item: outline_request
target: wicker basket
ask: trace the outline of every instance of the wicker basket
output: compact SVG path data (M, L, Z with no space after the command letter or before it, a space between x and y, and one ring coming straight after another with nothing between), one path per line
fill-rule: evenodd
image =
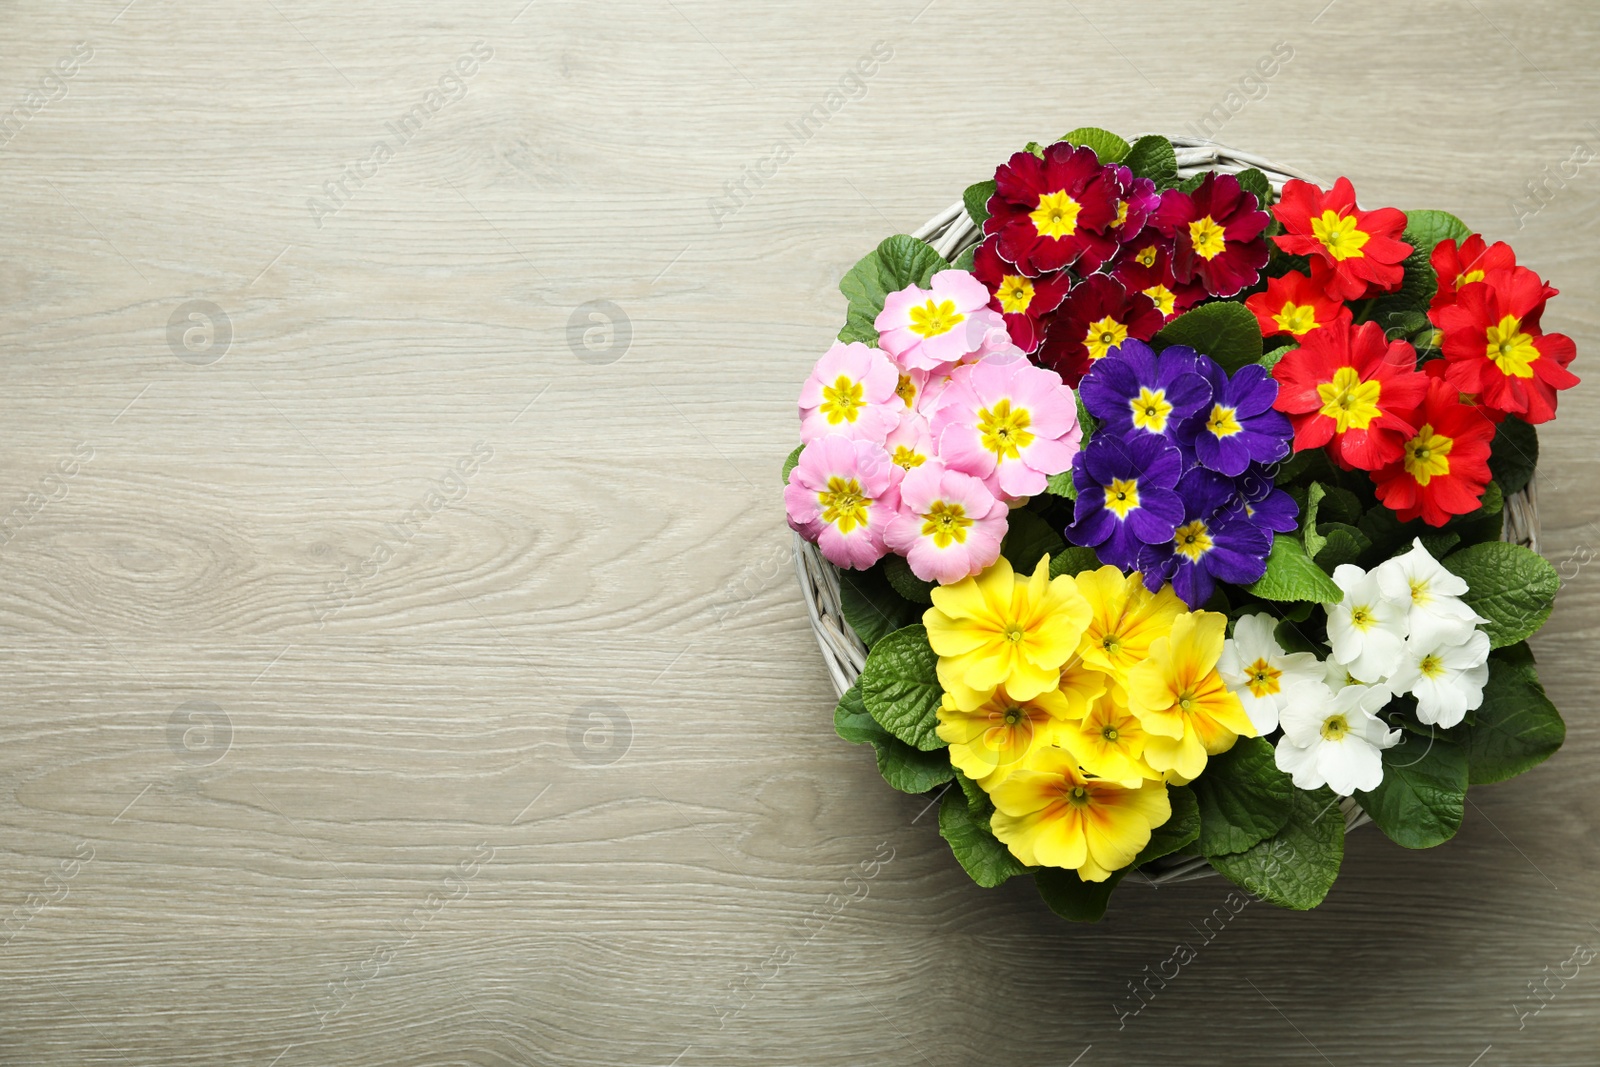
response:
M841 607L839 570L822 558L816 546L794 535L796 565L805 603L833 685L839 697L854 684L864 666L868 649L845 621ZM1284 182L1294 177L1326 186L1312 175L1212 142L1188 137L1172 137L1181 178L1207 171L1235 173L1251 168L1259 169L1269 180L1275 193L1281 193ZM913 233L951 261L966 248L977 243L981 235L959 200ZM1504 500L1502 539L1539 551L1535 483L1531 478L1526 488ZM1216 873L1203 857L1175 856L1168 863L1159 860L1140 871L1141 881L1154 886L1208 877ZM1371 821L1351 797L1340 801L1348 831Z

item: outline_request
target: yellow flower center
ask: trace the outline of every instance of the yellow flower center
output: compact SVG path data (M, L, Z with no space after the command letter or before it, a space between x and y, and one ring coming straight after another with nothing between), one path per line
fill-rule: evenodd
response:
M913 405L917 392L914 381L909 375L901 374L898 379L895 391L897 396L909 407Z
M1030 305L1035 292L1034 286L1030 279L1016 275L1004 275L996 295L1000 302L1003 313L1023 314Z
M1342 216L1330 209L1324 211L1321 217L1310 219L1312 233L1334 260L1341 261L1347 258L1364 258L1363 247L1371 236L1358 228L1357 219L1353 216Z
M1290 301L1286 301L1273 320L1280 330L1288 332L1296 336L1302 336L1320 326L1315 317L1315 308L1311 305L1297 305Z
M859 482L853 478L847 479L840 476L834 476L829 479L827 489L818 494L823 520L846 534L867 524L868 509L874 500L865 496Z
M1023 713L1021 709L1015 706L1006 709L1002 716L1002 721L1008 726L1013 726L1023 718Z
M1038 234L1043 237L1057 239L1071 236L1076 232L1078 216L1082 206L1064 191L1041 194L1038 206L1030 215Z
M1412 579L1409 584L1412 603L1419 606L1429 604L1433 598L1428 581L1424 579Z
M1139 506L1139 493L1137 479L1114 479L1104 490L1106 508L1110 510L1120 519L1125 519L1130 512Z
M1361 381L1358 373L1353 367L1343 366L1336 370L1331 381L1318 384L1318 397L1324 402L1319 414L1335 419L1337 433L1343 433L1350 429L1365 430L1382 414L1378 406L1382 386L1377 380Z
M1103 649L1109 656L1115 656L1120 648L1122 642L1120 635L1113 633L1108 633L1102 638L1101 643Z
M953 300L946 300L937 304L930 298L923 306L910 308L911 325L909 329L923 337L931 337L945 334L965 320L966 316L958 312Z
M1265 657L1261 657L1245 668L1248 689L1255 697L1262 698L1278 693L1280 689L1281 670L1272 667Z
M856 421L858 410L864 405L864 388L862 384L844 375L840 375L832 385L824 386L822 391L823 399L820 409L831 425Z
M1224 229L1211 216L1207 215L1188 224L1193 247L1196 254L1207 260L1211 260L1224 251L1225 247Z
M916 452L908 446L902 445L896 445L891 459L893 463L908 471L925 463L926 457Z
M1090 324L1085 336L1085 341L1091 360L1098 360L1127 340L1128 336L1127 327L1110 316L1107 316Z
M1129 205L1127 201L1120 199L1117 203L1117 214L1114 221L1111 223L1112 228L1120 228L1125 225L1128 217Z
M1186 689L1179 694L1176 706L1186 713L1193 711L1198 701L1195 693L1192 690Z
M1196 562L1213 547L1213 541L1203 520L1195 520L1177 528L1174 539L1177 553L1192 561Z
M999 460L1020 458L1020 450L1029 446L1034 439L1034 433L1027 428L1032 424L1029 410L1020 407L1013 409L1008 399L1001 399L991 408L981 408L978 413L977 427L983 447L994 453Z
M1158 255L1158 248L1154 243L1141 249L1134 255L1134 259L1143 266L1148 267L1152 266L1156 260Z
M1341 714L1331 716L1325 720L1321 728L1321 735L1325 740L1337 742L1342 740L1349 731L1349 726L1347 718Z
M1236 408L1215 404L1206 425L1208 431L1218 438L1223 438L1242 432L1242 427L1236 417Z
M1145 295L1148 296L1165 317L1170 317L1175 309L1176 295L1163 285L1158 284L1140 291Z
M1352 608L1350 620L1353 627L1358 630L1364 632L1377 625L1378 620L1370 605L1357 605Z
M1436 678L1445 674L1446 669L1441 658L1434 654L1427 654L1419 663L1419 672L1428 678Z
M931 536L936 547L942 550L953 544L963 544L967 537L967 528L973 524L973 520L965 515L964 508L959 504L940 501L934 502L929 512L923 515L922 536Z
M1064 791L1063 796L1070 803L1079 807L1087 807L1090 802L1090 793L1086 787L1078 785Z
M1129 401L1133 424L1137 427L1153 433L1163 433L1174 405L1166 399L1164 389L1151 390L1150 388L1141 386L1139 396Z
M1026 631L1017 625L1013 625L1007 628L1004 635L1006 639L1014 644L1021 643L1027 636Z
M1484 270L1470 270L1458 275L1455 281L1455 287L1458 289L1468 284L1483 280L1485 276Z
M1489 326L1487 330L1486 355L1506 377L1531 378L1534 374L1531 364L1541 357L1531 335L1522 331L1520 318L1506 314L1498 324Z
M1450 470L1449 455L1453 447L1453 438L1437 434L1430 424L1423 424L1417 435L1404 444L1403 467L1419 486L1427 486L1433 476L1449 475Z

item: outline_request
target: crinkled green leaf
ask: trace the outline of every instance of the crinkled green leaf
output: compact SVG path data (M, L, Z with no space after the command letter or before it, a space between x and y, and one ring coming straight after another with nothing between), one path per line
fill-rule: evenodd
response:
M1308 557L1300 540L1292 535L1275 533L1264 576L1247 587L1246 591L1265 600L1280 601L1307 601L1319 603L1334 603L1342 600L1343 593L1327 573L1323 571Z
M1054 578L1063 575L1075 575L1085 571L1098 569L1101 564L1094 549L1078 546L1069 546L1051 557L1049 577Z
M1171 814L1170 818L1160 826L1153 828L1150 840L1138 854L1130 866L1136 867L1178 851L1196 840L1202 832L1202 818L1195 794L1191 787L1169 786L1167 791Z
M885 576L884 565L880 563L865 571L839 570L841 605L845 620L869 649L885 635L920 620L923 609L907 600L896 592Z
M1265 353L1258 362L1270 371L1287 354L1298 349L1299 344L1288 344L1273 349Z
M1322 902L1336 879L1343 858L1344 820L1336 798L1330 790L1324 788L1313 791L1293 790L1289 818L1279 832L1243 852L1210 857L1210 862L1220 873L1247 890L1282 907L1306 911Z
M1149 135L1135 140L1122 163L1130 168L1134 176L1148 178L1156 182L1158 187L1176 179L1177 161L1173 146L1167 138L1159 135Z
M876 346L878 334L874 322L883 308L887 295L911 285L927 287L933 274L951 265L929 245L916 238L902 234L887 238L863 258L841 279L840 290L849 302L846 325L838 337L843 341L860 341Z
M805 445L799 445L793 450L786 459L783 465L782 472L782 478L783 484L787 485L791 471L798 465L801 453L804 449Z
M1035 885L1047 906L1060 917L1076 922L1095 922L1103 918L1111 894L1126 873L1126 869L1113 872L1104 882L1084 882L1076 871L1042 866L1034 870Z
M1405 239L1418 250L1429 256L1440 240L1454 239L1459 243L1474 232L1461 220L1448 212L1433 210L1406 211Z
M941 836L948 842L955 857L969 876L980 886L990 889L1013 877L1028 870L991 831L986 817L974 814L960 790L948 790L941 803L938 817Z
M896 554L889 554L882 559L882 567L884 575L895 592L902 597L915 604L927 606L932 604L931 591L938 584L918 578L911 570L905 558Z
M1077 496L1070 469L1052 476L1047 480L1046 493L1075 501Z
M1326 544L1326 540L1316 529L1318 509L1325 492L1324 486L1319 482L1313 482L1308 489L1306 502L1302 510L1302 522L1301 531L1305 552L1314 559Z
M1261 738L1240 738L1228 752L1210 758L1203 774L1192 783L1200 820L1198 841L1202 855L1211 856L1242 852L1280 831L1289 818L1293 782L1275 764L1273 746Z
M1539 450L1537 431L1533 426L1513 416L1507 416L1498 427L1493 443L1489 463L1494 480L1508 496L1517 493L1525 488L1537 465Z
M955 772L945 750L921 751L897 739L882 728L865 709L858 686L852 686L835 708L835 728L840 737L852 743L873 745L880 775L895 789L912 794L924 793L950 780Z
M1110 131L1093 127L1081 127L1064 135L1061 139L1071 144L1091 147L1095 152L1101 164L1112 164L1122 162L1131 150L1131 146L1123 139Z
M1547 697L1525 645L1512 645L1495 653L1489 660L1490 675L1484 690L1484 698L1467 736L1467 759L1471 784L1489 784L1509 779L1542 762L1559 749L1565 738L1565 725L1557 709Z
M1273 196L1270 181L1263 172L1255 168L1248 168L1235 175L1242 189L1255 195L1261 208L1265 209L1271 204Z
M1549 616L1560 581L1555 568L1544 558L1524 547L1501 541L1488 541L1463 548L1444 558L1443 565L1468 583L1468 592L1461 598L1480 615L1489 620L1482 628L1495 648L1517 643L1534 634Z
M1258 321L1253 313L1240 302L1219 301L1201 305L1177 317L1157 334L1156 341L1163 345L1186 345L1210 357L1231 374L1247 364L1259 362L1263 354L1263 341Z
M1373 791L1356 793L1357 801L1377 825L1395 844L1414 849L1432 847L1455 836L1462 820L1468 780L1468 763L1465 749L1440 735L1432 737L1408 734L1400 744L1381 753L1385 772L1381 784Z
M991 216L986 205L996 191L996 182L992 179L976 183L966 188L963 194L963 200L966 211L972 222L980 227Z
M1057 554L1066 547L1062 534L1027 508L1015 508L1009 514L1007 532L1002 540L1001 553L1018 573L1032 574L1043 556Z
M922 751L930 751L946 746L937 736L937 712L943 693L937 678L937 657L929 645L926 630L920 623L893 632L879 641L869 653L858 684L867 710L874 719L896 738Z
M1357 528L1346 523L1320 523L1321 536L1325 545L1315 556L1315 561L1320 568L1330 574L1341 564L1355 564L1372 546L1372 542Z

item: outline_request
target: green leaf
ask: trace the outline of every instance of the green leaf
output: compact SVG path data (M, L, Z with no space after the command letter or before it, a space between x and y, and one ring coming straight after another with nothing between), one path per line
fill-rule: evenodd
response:
M1074 394L1078 421L1082 434L1081 446L1086 448L1092 435L1098 428L1099 424L1097 419L1089 413L1082 399L1081 391L1074 390Z
M1467 736L1467 761L1471 785L1490 784L1512 778L1545 760L1561 746L1565 737L1565 724L1541 686L1525 645L1512 645L1491 657L1483 701ZM1502 653L1514 654L1502 659Z
M916 238L903 234L886 238L875 250L864 257L840 280L840 290L849 302L846 325L839 335L841 341L860 341L877 346L877 332L874 321L883 308L886 295L912 285L927 287L933 274L950 266L930 245Z
M925 628L918 623L891 633L878 642L868 655L859 683L866 709L874 719L896 738L922 751L931 751L946 746L937 736L937 711L943 695L937 676L937 658L929 644Z
M950 780L955 772L945 750L921 751L893 737L876 722L865 709L858 686L851 686L835 709L835 731L844 739L856 744L867 743L873 745L879 772L894 789L911 794L924 793Z
M1354 493L1346 489L1323 482L1324 490L1319 515L1319 522L1324 523L1330 522L1354 525L1358 522L1363 510L1361 501Z
M789 455L784 462L782 470L782 478L783 484L788 485L789 476L792 471L798 464L801 454L804 449L805 445L799 445Z
M1373 300L1368 318L1387 328L1405 328L1407 313L1425 313L1437 289L1437 278L1426 251L1417 248L1402 261L1403 273L1401 284L1395 292L1385 294Z
M987 207L988 200L996 193L996 183L993 179L976 183L966 188L963 194L963 201L968 215L979 228L990 216Z
M1255 168L1249 168L1235 175L1242 189L1255 195L1261 208L1265 209L1271 204L1273 196L1271 185L1269 180L1263 172Z
M1198 838L1201 852L1208 857L1243 852L1282 830L1289 817L1293 782L1276 766L1272 744L1260 738L1239 738L1228 752L1210 758L1204 773L1191 784L1198 803L1200 826Z
M1466 604L1490 622L1482 626L1494 648L1517 643L1534 634L1549 616L1560 581L1555 569L1547 560L1524 547L1500 541L1488 541L1460 549L1441 561L1445 567L1466 581L1469 590L1462 597Z
M1101 564L1094 550L1079 546L1069 546L1051 557L1050 572L1051 579L1064 575L1075 575L1086 571L1098 569Z
M1320 528L1326 543L1324 548L1315 555L1315 563L1329 575L1341 564L1356 563L1372 546L1372 542L1357 527L1342 523L1321 523Z
M1084 882L1074 870L1041 866L1034 873L1035 884L1046 905L1060 917L1076 922L1097 922L1103 917L1112 892L1125 874L1127 869L1115 871L1103 882Z
M1276 601L1308 601L1318 603L1335 603L1342 600L1343 593L1327 574L1308 557L1300 540L1292 535L1275 533L1264 576L1246 587L1246 591L1262 599Z
M1274 349L1264 354L1258 362L1264 367L1270 370L1275 367L1280 360L1289 353L1298 349L1299 344L1288 344Z
M1047 480L1046 493L1075 501L1077 496L1070 469L1052 476Z
M915 576L904 557L893 554L884 557L882 562L883 572L890 585L896 593L912 603L926 606L932 604L931 590L936 587L936 583L925 581Z
M1420 534L1419 538L1427 550L1436 560L1441 558L1461 541L1458 533L1441 531L1428 534Z
M993 807L987 795L977 783L958 769L954 769L954 778L964 794L969 809L976 814L986 816L993 811Z
M1112 164L1122 162L1131 150L1131 146L1119 136L1106 130L1092 127L1081 127L1066 134L1060 139L1071 144L1093 148L1101 164Z
M1384 778L1374 791L1356 793L1359 804L1394 843L1413 849L1432 847L1454 837L1462 820L1468 780L1467 752L1459 745L1441 736L1406 735L1400 745L1383 751Z
M1171 812L1170 818L1160 826L1154 828L1149 842L1138 854L1130 866L1136 867L1175 852L1194 842L1202 832L1202 816L1193 790L1189 787L1169 786L1167 791Z
M1328 542L1316 529L1318 507L1325 493L1325 487L1319 482L1313 482L1308 489L1307 499L1303 509L1303 518L1301 532L1306 553L1314 559Z
M1314 791L1292 790L1289 818L1279 832L1243 852L1210 857L1211 865L1234 883L1279 906L1303 911L1317 906L1325 898L1337 876L1343 855L1344 820L1333 792L1325 788Z
M1158 135L1149 135L1135 140L1122 163L1129 167L1135 177L1150 178L1159 185L1175 180L1177 171L1177 161L1174 148L1168 138Z
M1436 245L1444 239L1455 239L1459 244L1474 232L1461 220L1450 213L1434 210L1406 211L1405 240L1426 255L1430 255Z
M1498 484L1491 480L1486 487L1480 502L1480 510L1486 515L1499 515L1504 505L1504 495Z
M1208 177L1210 172L1200 172L1178 182L1174 188L1183 193L1193 193L1204 181Z
M952 264L952 268L970 272L974 269L976 245L971 245L959 252Z
M1199 306L1177 317L1157 334L1156 340L1164 345L1187 345L1210 357L1231 374L1247 364L1259 362L1262 357L1263 342L1258 322L1254 314L1240 302L1220 301Z
M1025 508L1015 508L1009 514L1007 532L1002 541L1001 553L1018 573L1032 574L1042 556L1060 553L1066 546L1061 534L1037 515Z
M960 790L950 790L945 793L938 815L940 834L948 842L955 857L972 880L982 887L991 888L1028 869L993 834L987 824L987 819L974 815Z
M1514 416L1507 416L1498 427L1493 443L1489 464L1494 480L1508 496L1523 491L1534 472L1539 454L1538 436L1535 428Z
M841 605L845 620L869 649L887 634L918 621L923 610L895 592L885 577L883 563L863 571L839 570Z

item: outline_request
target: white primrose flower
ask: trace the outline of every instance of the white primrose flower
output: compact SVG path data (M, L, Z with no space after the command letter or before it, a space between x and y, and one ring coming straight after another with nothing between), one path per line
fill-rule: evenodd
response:
M1390 678L1390 686L1396 693L1409 692L1417 699L1417 719L1423 723L1448 728L1461 723L1467 711L1480 707L1483 700L1483 688L1488 678L1487 657L1491 647L1488 636L1480 630L1471 630L1465 642L1424 644L1409 640L1400 666Z
M1291 775L1294 786L1308 791L1326 785L1342 797L1376 788L1383 779L1382 750L1394 746L1400 739L1400 730L1391 730L1375 715L1391 699L1387 688L1351 685L1334 692L1321 682L1301 682L1290 688L1280 715L1283 733L1276 746L1275 761L1279 769Z
M1238 696L1249 718L1260 734L1265 735L1277 728L1287 689L1297 682L1321 679L1323 667L1312 653L1286 653L1275 637L1276 619L1265 613L1241 616L1235 624L1234 636L1226 641L1217 668L1226 686Z
M1367 683L1378 682L1388 677L1400 664L1407 632L1409 602L1394 600L1384 595L1375 575L1349 563L1335 568L1332 579L1345 595L1339 603L1324 605L1328 618L1327 633L1335 661L1345 667L1354 678Z
M1368 683L1355 678L1346 667L1330 658L1322 663L1323 680L1329 689L1336 694L1346 686L1365 686L1376 689L1382 688L1392 693L1386 682Z
M1410 638L1426 647L1465 642L1477 624L1487 622L1458 598L1469 590L1467 583L1435 560L1418 538L1409 552L1386 561L1372 571L1385 597L1400 604L1409 605L1408 628Z

